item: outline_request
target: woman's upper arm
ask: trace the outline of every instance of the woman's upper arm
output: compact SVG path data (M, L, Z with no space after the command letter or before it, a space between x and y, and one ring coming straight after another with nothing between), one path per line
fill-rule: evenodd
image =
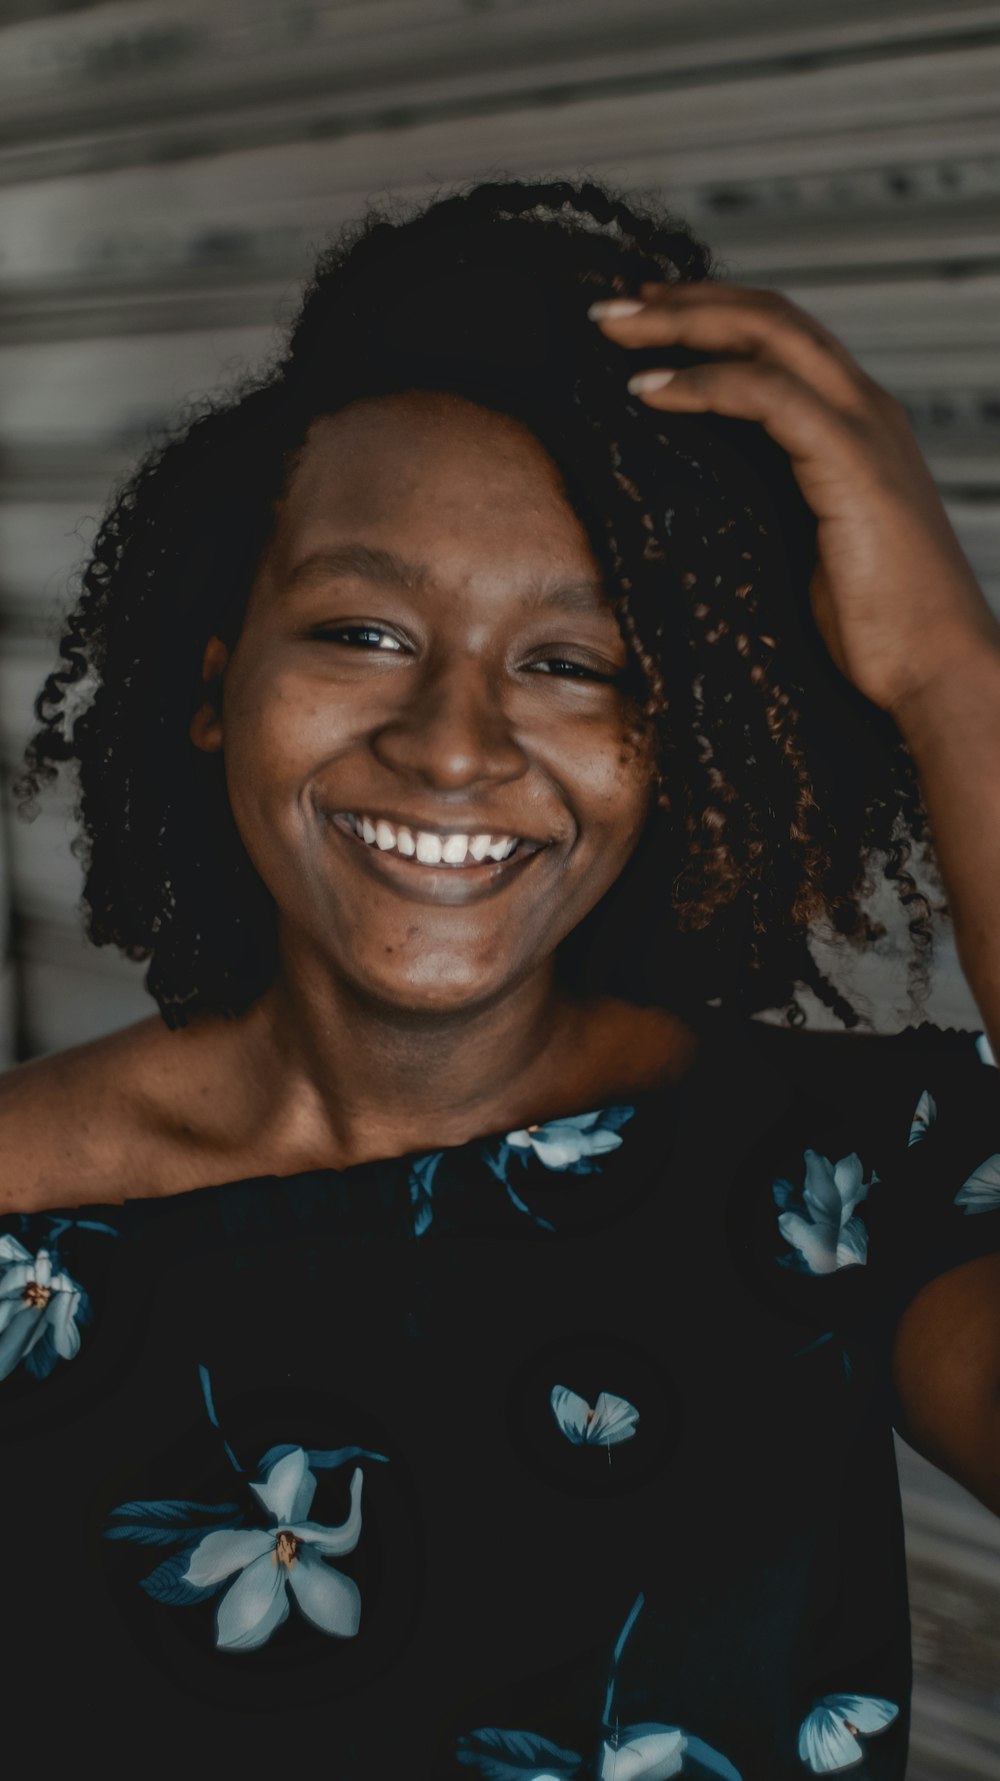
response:
M897 1428L909 1443L1000 1515L1000 1254L987 1254L965 1262L930 1280L908 1304L899 1321L892 1349L893 1382L899 1408Z

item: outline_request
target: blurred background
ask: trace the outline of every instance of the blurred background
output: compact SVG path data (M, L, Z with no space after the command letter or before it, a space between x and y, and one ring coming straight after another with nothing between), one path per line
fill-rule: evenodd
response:
M1000 5L971 0L435 0L3 0L0 16L0 1066L79 1042L154 1012L139 966L91 946L83 936L69 784L49 794L32 824L15 816L10 791L81 562L111 486L166 416L268 354L318 247L369 198L411 199L475 177L597 177L663 197L716 249L728 277L782 289L836 330L870 373L906 403L965 550L1000 612ZM1000 1776L1000 1522L901 1445L917 1669L911 1781ZM890 938L840 981L868 998L876 1026L890 1032L911 1018ZM982 1026L946 933L942 934L928 1017L948 1026ZM804 996L815 1025L830 1018Z

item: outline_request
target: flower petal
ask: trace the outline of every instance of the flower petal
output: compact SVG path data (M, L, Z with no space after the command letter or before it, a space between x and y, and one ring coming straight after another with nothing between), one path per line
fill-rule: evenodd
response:
M46 1249L40 1248L35 1258L34 1267L34 1278L37 1284L42 1287L48 1287L51 1283L52 1270L50 1254Z
M591 1442L612 1445L618 1444L634 1436L639 1417L637 1409L627 1400L613 1394L603 1392L598 1396L588 1432L588 1438Z
M825 1696L822 1704L856 1727L858 1731L867 1736L873 1735L887 1728L898 1716L899 1708L891 1702L880 1697L871 1697L855 1694Z
M836 1250L836 1265L838 1269L843 1267L866 1264L868 1252L868 1239L866 1229L858 1218L851 1218L845 1224L840 1233Z
M224 1529L208 1533L193 1551L183 1580L197 1587L206 1587L220 1582L233 1573L244 1569L265 1554L272 1554L275 1548L274 1532L259 1529L247 1530Z
M985 1031L979 1033L975 1041L975 1048L982 1063L991 1066L997 1067L997 1060Z
M0 1298L0 1336L7 1327L11 1320L25 1308L22 1294L13 1294L6 1298Z
M269 1551L248 1565L222 1597L216 1615L216 1644L222 1650L249 1650L259 1648L288 1616L289 1604L285 1586L287 1575L284 1567L274 1562L273 1552Z
M327 1564L314 1550L303 1548L288 1570L288 1585L302 1613L319 1630L330 1635L348 1638L356 1635L360 1626L361 1598L357 1584Z
M842 1207L841 1197L836 1184L834 1166L830 1159L813 1149L806 1149L804 1153L805 1175L803 1197L806 1207L819 1222L839 1225Z
M569 1167L587 1153L589 1148L578 1134L572 1133L548 1136L542 1133L532 1135L532 1146L536 1155L545 1167L555 1170L559 1170Z
M908 1147L921 1141L926 1137L930 1127L937 1115L936 1103L929 1090L924 1089L919 1098L911 1122L908 1139Z
M667 1781L682 1771L686 1741L683 1733L677 1728L652 1726L630 1727L622 1734L624 1740L615 1751L607 1742L603 1746L599 1781Z
M12 1297L21 1298L23 1294L25 1286L34 1279L34 1265L30 1258L25 1262L15 1262L5 1268L0 1279L0 1298L5 1299Z
M862 1761L864 1753L858 1740L848 1731L843 1718L824 1706L817 1706L804 1720L800 1729L798 1748L799 1759L815 1773L830 1773L853 1766Z
M841 1222L851 1217L856 1206L867 1197L870 1183L866 1184L863 1178L863 1168L861 1160L856 1152L838 1160L834 1167L834 1180L841 1203Z
M72 1359L80 1347L80 1333L75 1319L81 1300L81 1292L77 1291L57 1291L50 1302L51 1318L51 1335L57 1352L63 1359Z
M47 1326L46 1310L26 1305L10 1321L0 1337L0 1380L6 1378L22 1361L44 1334Z
M578 1445L586 1441L590 1407L580 1395L561 1385L555 1385L550 1395L550 1404L559 1427L571 1442Z
M16 1318L12 1318L0 1339L0 1378L6 1378L31 1351L41 1339L52 1322L52 1312L49 1305L25 1305Z
M300 1447L296 1447L273 1466L265 1480L252 1483L250 1488L266 1511L282 1524L308 1517L316 1487L315 1477L309 1470L305 1451Z
M954 1204L964 1206L967 1215L994 1210L1000 1206L1000 1152L987 1159L976 1168L955 1195Z
M363 1483L363 1474L361 1468L355 1468L351 1479L350 1490L351 1506L345 1522L333 1528L309 1522L301 1522L289 1525L287 1530L305 1544L314 1547L317 1552L331 1556L340 1556L354 1550L359 1539L362 1525L361 1506L361 1495Z
M827 1274L836 1271L836 1250L837 1232L835 1227L825 1223L810 1223L797 1213L785 1212L778 1217L778 1228L785 1240L801 1254L811 1272L818 1274Z
M532 1147L534 1135L526 1129L520 1129L506 1133L503 1141L509 1146L520 1149L528 1149Z
M13 1235L6 1234L0 1237L0 1264L7 1264L13 1262L22 1263L31 1261L30 1251L25 1248Z

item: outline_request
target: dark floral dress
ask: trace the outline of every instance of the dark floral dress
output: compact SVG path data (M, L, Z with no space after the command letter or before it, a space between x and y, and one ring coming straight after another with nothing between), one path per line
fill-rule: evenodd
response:
M889 1359L898 1317L929 1278L1000 1247L1000 1077L983 1036L926 1026L885 1039L795 1032L705 1011L699 1059L681 1084L550 1124L351 1168L244 1180L172 1197L5 1220L0 1227L0 1410L5 1610L4 1693L16 1720L85 1761L207 1765L253 1774L317 1759L336 1781L659 1781L676 1774L776 1781L841 1771L901 1781L906 1769L910 1652Z

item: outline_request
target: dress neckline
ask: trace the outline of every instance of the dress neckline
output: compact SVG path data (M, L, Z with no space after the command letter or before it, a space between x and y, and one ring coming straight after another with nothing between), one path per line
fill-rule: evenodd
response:
M503 1143L514 1130L535 1129L504 1126L480 1132L448 1144L424 1146L344 1165L322 1164L282 1174L266 1172L188 1187L172 1194L151 1196L152 1203L161 1205L243 1187L250 1184L277 1184L282 1190L293 1191L295 1187L314 1180L349 1181L382 1171L406 1172L425 1159L438 1154L452 1162L456 1157ZM627 1106L646 1114L659 1107L673 1106L683 1092L687 1094L701 1077L725 1036L732 1038L739 1023L722 1009L707 1006L684 1014L685 1022L697 1033L699 1042L693 1061L679 1078L659 1082L576 1109L538 1124L538 1130L579 1121L589 1115ZM143 1197L123 1202L133 1208L151 1203Z

